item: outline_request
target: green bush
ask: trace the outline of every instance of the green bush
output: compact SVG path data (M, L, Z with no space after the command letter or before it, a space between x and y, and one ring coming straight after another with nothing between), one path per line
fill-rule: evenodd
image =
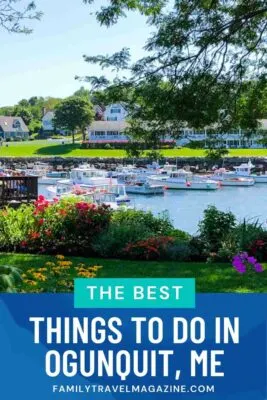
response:
M19 209L6 208L0 212L0 249L7 251L16 251L19 246L23 240L27 237L28 233L32 228L34 224L34 216L33 214L34 210L33 206L27 205L22 205Z
M123 251L126 246L130 243L149 238L149 237L153 236L153 232L141 222L135 221L130 224L125 220L120 221L112 221L108 229L100 234L94 238L93 242L92 247L96 254L102 257L118 257L125 256Z
M207 253L212 252L216 252L220 249L222 241L232 232L236 225L236 221L235 217L232 212L226 212L220 211L214 206L209 206L204 212L204 216L203 220L199 224L199 231L201 239L205 245L205 249Z
M174 242L169 244L166 250L166 255L169 260L180 261L189 261L191 258L192 250L189 242L187 241L176 240Z
M244 219L242 223L238 224L234 230L235 241L236 241L238 248L239 251L247 251L253 242L260 238L264 232L264 230L262 224L260 224L258 220L250 222L245 219Z
M140 211L142 210L129 209L131 210L121 210L113 214L112 221L120 224L124 222L130 225L130 226L136 223L141 225L150 231L155 235L159 235L166 236L170 235L173 233L183 232L174 229L173 225L170 220L167 212L164 212L155 217L151 212Z

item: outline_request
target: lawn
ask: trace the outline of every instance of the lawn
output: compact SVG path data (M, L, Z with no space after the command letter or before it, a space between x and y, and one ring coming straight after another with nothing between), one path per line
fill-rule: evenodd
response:
M0 157L29 157L33 156L40 157L50 156L73 157L107 157L122 158L126 156L126 152L123 150L88 149L81 149L79 143L73 145L69 143L63 144L58 142L54 143L46 140L37 140L39 141L23 142L13 142L9 143L7 148L5 144L0 149ZM165 157L203 157L205 154L205 150L197 149L182 148L180 149L169 149L161 151ZM267 157L267 149L231 149L229 155L233 157L235 156L260 157Z
M128 261L124 260L83 258L69 257L74 264L83 262L87 265L102 265L104 268L100 270L98 277L118 277L125 278L134 277L138 278L142 277L191 278L196 278L197 292L210 293L236 293L267 292L267 264L265 264L265 271L260 274L250 274L241 275L236 272L230 264L217 263L217 264L196 263L160 262ZM44 263L55 258L47 256L32 255L10 254L2 253L0 256L0 265L6 265L15 266L25 271L29 268L38 267L42 267Z

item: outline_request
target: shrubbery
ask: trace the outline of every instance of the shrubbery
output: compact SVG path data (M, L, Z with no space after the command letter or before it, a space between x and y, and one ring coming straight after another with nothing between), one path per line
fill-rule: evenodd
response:
M192 237L185 232L174 228L166 212L157 216L149 212L131 209L112 212L108 206L99 206L72 198L68 198L50 203L42 195L34 205L24 205L18 209L6 208L0 212L0 247L1 251L72 255L111 257L130 259L186 261L231 261L235 255L244 252L260 261L267 261L267 231L256 221L244 221L238 224L232 212L222 212L211 206L205 210L203 219L199 225L199 232L197 236Z

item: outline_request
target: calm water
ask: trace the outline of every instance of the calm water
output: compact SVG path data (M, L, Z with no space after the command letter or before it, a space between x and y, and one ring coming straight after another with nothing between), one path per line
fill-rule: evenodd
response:
M257 184L251 187L224 187L215 191L185 191L181 190L175 191L166 191L164 195L154 196L130 195L132 201L132 205L139 209L150 210L155 214L167 210L175 226L190 233L196 233L198 223L203 216L203 212L208 205L214 205L219 209L225 211L231 210L235 214L238 219L247 218L258 218L261 222L266 223L267 217L267 184ZM43 185L39 190L39 194L47 194Z

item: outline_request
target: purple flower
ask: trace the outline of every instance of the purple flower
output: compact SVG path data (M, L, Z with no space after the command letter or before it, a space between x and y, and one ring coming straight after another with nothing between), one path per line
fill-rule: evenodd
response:
M232 264L238 273L243 274L247 271L248 268L249 270L253 269L258 273L263 272L263 266L259 263L258 262L256 258L252 256L249 256L247 252L243 252L236 255L233 259Z
M256 264L257 262L256 258L252 256L251 256L247 258L247 261L251 264Z
M258 263L257 262L254 266L255 271L259 273L263 272L263 270L264 270L262 265Z

